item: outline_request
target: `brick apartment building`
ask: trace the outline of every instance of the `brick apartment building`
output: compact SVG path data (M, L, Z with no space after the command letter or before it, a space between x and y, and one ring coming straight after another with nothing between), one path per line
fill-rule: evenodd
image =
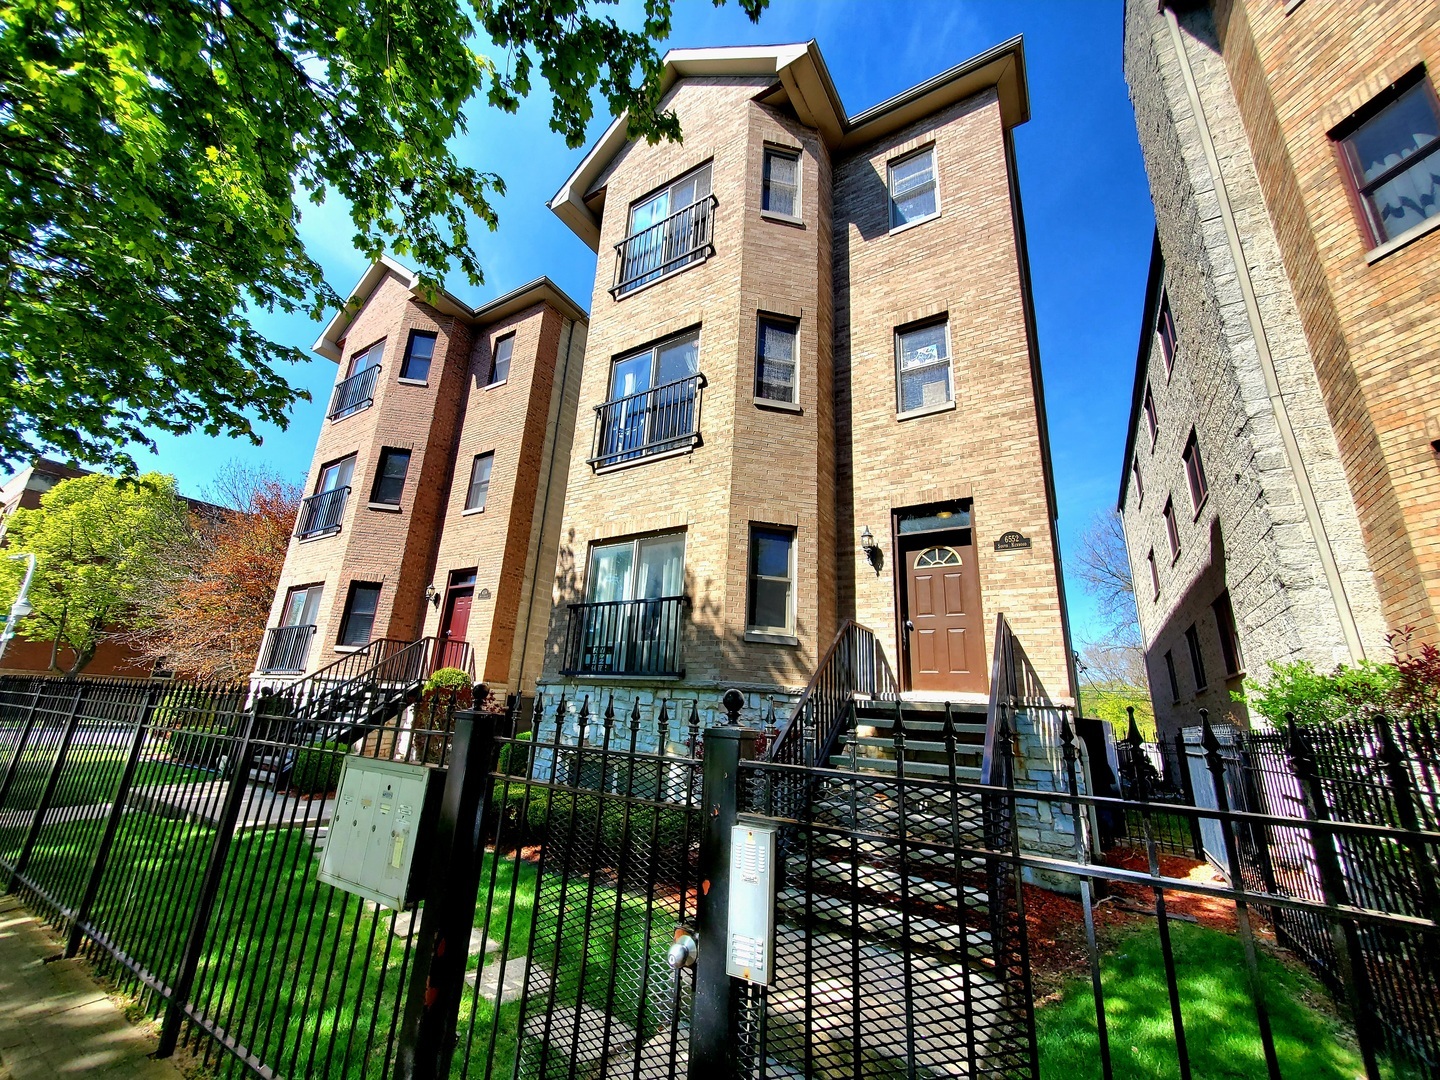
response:
M695 701L711 717L724 687L746 690L753 708L800 693L847 619L872 628L906 692L917 698L984 700L989 692L993 618L1003 612L1020 636L1040 689L1058 703L1074 699L1055 527L1055 506L1011 129L1029 117L1023 50L1016 38L854 116L844 110L816 45L678 50L666 56L664 105L679 116L685 141L652 146L627 139L623 117L600 138L553 199L550 207L599 254L541 691L551 700L623 688L624 699Z
M1440 372L1440 112L1434 90L1440 28L1429 0L1345 4L1243 0L1172 4L1127 0L1124 61L1156 212L1157 233L1144 313L1120 498L1157 717L1166 732L1193 719L1197 707L1245 714L1229 700L1244 674L1263 679L1269 662L1308 659L1320 667L1389 657L1386 633L1411 626L1420 640L1434 641L1440 628L1440 412L1435 391Z
M498 689L535 681L539 669L564 492L565 470L554 462L568 462L586 331L586 313L546 278L531 283L475 309L445 292L428 298L412 272L387 257L372 265L314 347L338 365L337 381L318 440L306 489L257 665L257 675L298 675L321 668L376 639L440 638L437 662L461 666Z

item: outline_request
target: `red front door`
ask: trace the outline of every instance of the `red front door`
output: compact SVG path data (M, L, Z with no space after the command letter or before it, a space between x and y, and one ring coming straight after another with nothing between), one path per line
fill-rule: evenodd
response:
M441 666L464 666L460 662L463 658L463 646L465 642L474 591L472 586L450 590L447 597L445 613L441 629Z
M988 691L988 681L982 641L979 583L974 550L968 529L964 533L919 535L903 538L910 542L903 552L905 570L909 689L920 691Z

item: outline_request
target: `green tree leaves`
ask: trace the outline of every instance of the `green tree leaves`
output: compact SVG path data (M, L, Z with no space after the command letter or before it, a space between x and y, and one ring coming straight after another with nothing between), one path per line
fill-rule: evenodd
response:
M299 392L276 369L305 357L299 348L264 338L246 319L246 309L320 314L342 303L296 233L301 204L336 192L350 204L355 246L370 260L388 251L414 262L431 289L456 265L477 285L484 279L468 235L472 216L492 230L498 223L490 198L505 191L500 176L461 164L451 147L465 132L464 106L483 88L495 107L512 110L532 90L535 65L553 93L552 127L576 147L583 141L596 89L614 113L626 109L632 137L678 138L677 119L659 110L660 56L654 41L669 32L671 0L647 0L640 32L591 14L587 0L475 0L473 9L453 0L139 0L0 0L0 398L0 455L15 460L46 448L98 464L134 467L122 448L129 440L152 446L147 430L257 438L253 420L284 426ZM508 52L505 66L492 65L472 47L477 27ZM766 0L739 0L754 19Z

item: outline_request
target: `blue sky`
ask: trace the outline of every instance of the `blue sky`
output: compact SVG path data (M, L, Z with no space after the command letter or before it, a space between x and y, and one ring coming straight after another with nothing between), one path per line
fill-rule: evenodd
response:
M1121 67L1121 12L1118 0L1048 0L977 2L962 0L775 0L755 26L733 4L717 10L704 0L678 0L669 48L817 40L848 112L857 113L1015 34L1024 34L1033 119L1015 131L1060 512L1061 545L1068 561L1093 514L1115 503L1153 218ZM513 117L472 103L468 135L458 149L467 162L502 174L509 193L498 201L499 231L472 231L487 280L475 290L458 274L448 283L454 293L477 304L546 273L582 304L589 297L596 258L544 205L582 157L548 128L549 100L541 85ZM138 453L140 467L174 473L186 494L198 494L225 462L236 458L304 477L336 372L332 362L317 357L284 375L312 392L313 401L296 407L288 431L263 428L264 445L196 436L157 436L158 454ZM343 205L335 200L306 212L301 233L336 289L344 295L364 270ZM254 321L270 336L308 348L321 328L303 317L259 317ZM1068 591L1077 643L1099 633L1092 604L1071 574ZM611 10L626 25L638 26L639 4L628 0ZM595 119L590 136L598 137L609 117Z

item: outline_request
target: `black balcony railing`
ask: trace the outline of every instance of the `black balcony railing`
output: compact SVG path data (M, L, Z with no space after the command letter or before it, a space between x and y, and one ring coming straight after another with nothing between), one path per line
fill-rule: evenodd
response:
M680 676L684 674L680 653L687 596L577 604L570 605L563 673L567 675L613 675Z
M615 280L610 292L616 298L664 275L704 260L714 253L713 236L713 212L718 200L711 194L672 214L663 220L628 237L615 245L616 261Z
M336 385L333 392L328 415L328 419L335 420L362 410L370 406L374 399L374 391L380 370L379 365L366 368Z
M589 463L597 469L642 457L695 446L701 442L699 428L701 393L707 383L704 374L696 374L683 379L595 406L597 417L595 440Z
M344 486L310 496L302 501L295 532L296 537L305 538L339 530L350 487Z
M310 645L316 631L316 626L312 624L268 628L261 669L265 673L304 672Z

